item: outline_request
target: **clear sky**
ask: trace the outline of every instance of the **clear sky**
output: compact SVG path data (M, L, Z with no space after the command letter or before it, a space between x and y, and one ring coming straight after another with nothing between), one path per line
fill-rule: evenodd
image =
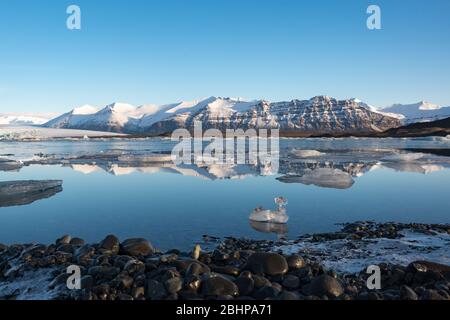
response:
M410 103L424 100L450 106L450 0L350 0L131 0L27 0L0 0L0 112L62 112L86 103L101 106L114 101L128 102L137 105L148 103L167 103L215 95L257 99L262 98L274 101L296 98L304 99L323 94L341 98L356 97L378 107L396 103ZM79 4L82 14L82 30L72 32L66 28L66 8L71 4ZM382 30L371 31L366 28L366 10L369 4L378 4L382 11Z

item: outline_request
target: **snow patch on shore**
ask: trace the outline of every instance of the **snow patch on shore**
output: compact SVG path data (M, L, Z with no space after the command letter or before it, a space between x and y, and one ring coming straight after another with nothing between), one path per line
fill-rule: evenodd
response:
M49 286L52 280L53 280L51 276L52 269L37 269L39 270L25 272L23 276L19 278L15 278L13 282L0 282L0 299L29 300L52 300L58 298L59 290L50 290Z
M276 250L280 250L285 254L289 254L298 253L317 260L324 264L327 268L343 274L354 274L366 269L370 265L374 265L382 263L396 264L405 266L414 261L423 260L450 265L450 235L442 233L431 235L405 230L399 233L405 237L397 239L389 239L385 238L375 239L351 240L337 240L318 242L312 242L308 239L301 242L288 244L274 248Z

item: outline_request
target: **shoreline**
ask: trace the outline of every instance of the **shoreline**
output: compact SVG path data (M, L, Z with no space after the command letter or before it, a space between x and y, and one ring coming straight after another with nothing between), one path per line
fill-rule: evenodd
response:
M377 223L367 221L343 224L341 231L302 236L295 240L277 241L242 239L230 237L222 239L205 235L202 242L189 253L174 249L163 253L156 249L146 239L130 239L121 241L112 234L97 244L85 244L82 239L64 236L51 245L27 244L0 245L0 299L49 300L190 300L194 299L245 300L329 300L446 300L450 299L450 225L428 224ZM369 275L364 270L372 264L380 267L382 289L369 291L365 283ZM78 265L81 270L81 290L68 290L66 284L68 276L67 267L71 265Z

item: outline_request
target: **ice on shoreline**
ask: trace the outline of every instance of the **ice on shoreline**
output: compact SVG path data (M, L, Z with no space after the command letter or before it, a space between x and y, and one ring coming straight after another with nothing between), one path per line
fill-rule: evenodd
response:
M376 239L350 240L346 239L315 242L307 239L297 243L290 241L283 245L274 248L275 251L280 250L285 254L291 254L296 253L306 255L313 258L322 263L328 268L342 274L354 274L366 269L370 265L374 265L384 263L401 265L405 266L414 261L423 260L450 265L450 235L445 233L438 233L435 235L420 233L409 230L404 230L399 233L404 237L397 239L380 238Z

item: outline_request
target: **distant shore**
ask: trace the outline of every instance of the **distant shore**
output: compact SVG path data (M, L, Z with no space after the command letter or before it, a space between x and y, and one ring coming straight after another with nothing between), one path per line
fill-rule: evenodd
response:
M450 225L359 222L346 224L338 232L302 236L296 240L271 241L229 238L221 239L205 235L202 241L190 253L173 249L163 253L153 247L149 241L140 238L121 241L111 234L99 243L87 244L81 239L64 236L51 245L30 244L0 245L0 299L57 300L165 300L218 299L263 300L267 299L286 300L399 300L450 300L450 274L448 241L450 241ZM366 264L353 272L346 272L341 263L351 261L356 269L361 261L377 265L381 272L381 290L371 290L367 288L367 281ZM81 290L68 290L66 283L69 276L66 271L69 265L79 266L81 273ZM424 248L420 241L434 241L434 248ZM334 255L333 244L344 249ZM379 244L378 253L371 252L374 244ZM394 248L396 244L411 243L405 247ZM383 241L389 242L389 249L383 248ZM329 254L320 250L330 246ZM398 260L390 258L389 253L394 253ZM352 256L348 254L353 250L359 254Z

